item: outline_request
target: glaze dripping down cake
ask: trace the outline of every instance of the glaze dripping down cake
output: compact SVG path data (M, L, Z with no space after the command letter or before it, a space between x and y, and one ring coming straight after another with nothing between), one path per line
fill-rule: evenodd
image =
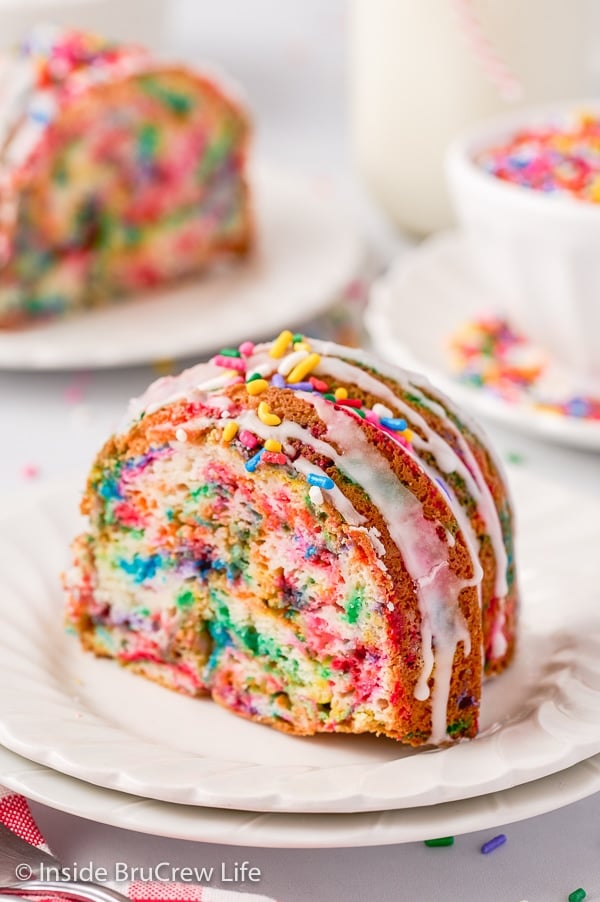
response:
M412 745L447 743L476 735L483 674L501 673L514 655L517 605L510 503L502 474L482 434L423 379L374 360L363 352L285 332L269 344L244 343L174 377L159 379L130 408L124 427L106 442L92 469L82 507L90 526L74 543L74 565L66 575L68 617L85 647L169 687L194 695L206 695L238 714L301 736L322 732L376 732Z
M142 48L116 45L90 34L47 27L35 30L18 52L0 61L0 327L18 326L35 318L97 305L192 274L216 257L245 255L252 244L251 214L245 172L249 128L244 109L214 79L180 65L163 64Z

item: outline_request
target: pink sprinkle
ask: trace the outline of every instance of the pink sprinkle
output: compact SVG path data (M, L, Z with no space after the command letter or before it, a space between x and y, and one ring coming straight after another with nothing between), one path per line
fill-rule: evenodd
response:
M365 409L365 419L369 422L377 425L380 423L379 418L375 412L371 409Z
M238 349L243 356L247 357L251 356L254 352L255 346L253 342L249 341L245 341L240 344Z
M239 440L244 446L250 450L254 449L259 443L257 436L253 433L247 430L242 430L238 435Z
M228 369L236 370L241 373L245 373L246 369L246 364L244 360L240 358L231 357L220 355L216 355L211 362L218 366Z
M30 463L32 464L26 464L22 469L22 475L24 479L31 480L36 479L39 475L39 468L37 465Z
M84 398L85 391L91 380L91 374L86 371L74 375L62 394L66 402L76 404L80 403Z
M314 376L309 377L309 381L313 386L316 391L321 392L327 392L329 387L326 383L319 379Z
M279 465L285 465L288 461L286 455L280 452L264 452L261 458L261 463L267 463Z
M354 279L347 287L345 294L348 299L360 299L365 296L367 288L365 282L359 279Z

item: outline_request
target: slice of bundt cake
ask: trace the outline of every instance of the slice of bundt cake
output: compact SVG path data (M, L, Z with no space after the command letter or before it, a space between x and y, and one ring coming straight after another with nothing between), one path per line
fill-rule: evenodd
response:
M175 689L194 695L206 693L236 713L299 735L321 732L375 732L415 745L447 742L476 735L483 672L498 673L509 663L514 649L517 597L512 546L511 512L505 483L484 439L440 394L419 377L379 363L359 351L285 332L270 344L225 349L210 362L156 382L131 408L122 430L108 441L93 465L82 507L90 529L74 542L75 564L66 576L69 618L85 647Z
M252 228L245 168L249 126L243 109L215 80L182 66L161 63L139 47L119 46L89 34L40 27L16 54L0 63L0 326L13 326L39 316L95 305L196 272L216 256L245 254L252 244Z

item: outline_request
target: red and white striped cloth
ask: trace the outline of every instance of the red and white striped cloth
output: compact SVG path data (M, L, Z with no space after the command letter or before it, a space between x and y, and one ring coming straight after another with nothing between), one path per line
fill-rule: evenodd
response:
M121 892L134 902L159 902L276 902L272 899L265 896L190 884L135 881L127 884L107 884ZM0 785L0 822L31 844L48 852L50 850L31 813L27 799ZM52 896L47 900L37 897L36 902L58 902L60 897Z

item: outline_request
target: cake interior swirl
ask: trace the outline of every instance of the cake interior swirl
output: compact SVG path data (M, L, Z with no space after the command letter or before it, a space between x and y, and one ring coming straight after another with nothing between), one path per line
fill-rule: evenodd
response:
M207 695L236 714L299 735L334 732L382 734L413 746L450 743L476 735L483 677L503 672L514 654L517 606L511 508L504 477L482 433L422 378L374 360L367 353L285 332L271 343L224 349L209 362L154 383L131 407L121 429L107 441L93 465L82 505L89 527L74 543L74 564L65 577L69 620L86 648L166 686L194 696Z

